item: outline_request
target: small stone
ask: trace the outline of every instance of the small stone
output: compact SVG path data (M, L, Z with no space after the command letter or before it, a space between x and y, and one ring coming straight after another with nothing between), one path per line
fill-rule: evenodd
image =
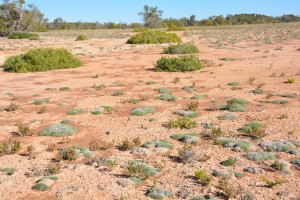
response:
M116 180L116 182L117 184L122 186L123 187L128 187L134 184L134 182L132 180L124 178L123 178Z
M111 135L112 134L112 130L110 130L106 131L107 136L108 135Z

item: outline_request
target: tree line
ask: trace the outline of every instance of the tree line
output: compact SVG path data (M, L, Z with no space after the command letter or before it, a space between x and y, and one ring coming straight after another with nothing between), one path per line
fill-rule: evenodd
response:
M137 14L143 18L143 23L130 23L132 24L108 22L107 23L91 22L66 22L61 18L57 18L50 22L38 8L33 4L26 4L25 0L3 0L3 4L0 4L0 36L6 36L13 32L27 31L36 32L40 32L50 30L70 30L93 29L114 29L137 28L147 27L148 28L161 28L173 26L180 26L184 27L195 26L209 26L228 25L251 24L273 23L296 22L300 22L300 17L292 14L275 17L258 14L241 14L212 16L206 19L198 20L196 19L196 15L191 15L189 18L185 17L178 19L170 18L166 19L162 18L163 11L158 9L157 7L152 7L145 5L142 12Z

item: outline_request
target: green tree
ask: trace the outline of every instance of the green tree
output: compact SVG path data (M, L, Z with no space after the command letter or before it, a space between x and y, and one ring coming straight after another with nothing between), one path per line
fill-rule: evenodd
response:
M158 7L150 7L147 5L144 6L144 11L139 13L139 15L143 17L144 25L145 27L152 28L156 28L160 26L161 24L162 19L161 17L163 13L163 11L158 9Z

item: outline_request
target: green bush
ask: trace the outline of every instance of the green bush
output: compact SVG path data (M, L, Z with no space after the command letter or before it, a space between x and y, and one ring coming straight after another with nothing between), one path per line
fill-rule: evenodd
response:
M33 72L50 71L48 70L64 69L78 67L81 65L81 61L65 49L43 48L37 49L31 50L24 54L9 57L5 62L3 66L4 70L6 71L20 73Z
M192 118L186 117L179 117L179 118L175 120L169 120L171 121L167 122L167 126L171 128L177 128L186 129L190 129L196 126L196 122L191 119Z
M90 39L85 35L81 35L83 34L79 35L76 39L76 41L84 41Z
M163 54L188 54L199 53L199 51L197 47L191 43L183 43L185 44L172 45L167 48L164 49Z
M201 69L203 65L199 58L198 57L193 55L188 55L190 56L182 56L174 58L170 58L164 57L161 58L156 62L155 69L156 72L166 71L169 72L179 72L192 71L199 70Z
M152 31L145 31L137 34L131 37L127 42L129 44L150 44L167 43L180 43L181 41L181 40L177 34L171 33L167 33L160 31L154 31L150 30Z
M150 177L157 175L160 171L158 168L155 168L142 161L138 160L131 160L133 161L128 161L128 163L124 166L126 169L125 173L129 176L134 176L140 178L144 180Z
M186 31L186 28L181 26L173 25L169 25L168 27L168 31Z
M173 144L171 142L161 139L157 140L154 140L147 142L142 145L142 147L150 148L151 147L157 147L172 148L173 146Z
M138 33L151 31L153 29L147 28L137 28L133 30L133 32L137 32Z
M60 137L70 135L72 135L78 132L77 128L70 125L64 124L54 124L44 129L38 133L38 135L43 136L49 136Z
M177 99L178 98L169 93L165 93L161 95L157 98L160 100L167 101L176 101Z
M152 107L147 107L143 106L145 107L140 107L132 109L131 114L131 115L138 116L142 116L147 115L147 114L156 112L156 109Z
M42 183L39 183L35 184L32 188L32 189L41 191L45 191L49 189L49 186L45 185L47 184Z
M230 166L232 166L236 164L236 159L234 158L228 158L230 159L221 162L220 164L227 167Z
M270 152L251 152L245 155L244 156L248 159L259 163L260 162L270 160L274 160L278 158L278 155L276 153Z
M212 180L212 177L210 175L209 176L205 170L196 170L194 173L195 177L199 183L203 185L204 186L208 185Z
M8 39L29 39L34 40L39 39L39 36L37 34L25 33L20 32L16 33L13 33L8 36Z
M13 175L17 170L14 168L5 168L0 171L2 171L6 173L8 175Z

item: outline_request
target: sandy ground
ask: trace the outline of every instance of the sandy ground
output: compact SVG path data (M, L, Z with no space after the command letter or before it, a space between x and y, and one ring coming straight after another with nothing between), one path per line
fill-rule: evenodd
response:
M17 74L0 71L0 107L4 108L15 102L20 108L13 112L0 111L0 141L8 140L19 129L14 125L18 122L29 124L35 135L15 138L22 142L22 150L17 154L0 157L0 168L13 167L18 170L11 177L0 171L0 200L15 199L121 199L148 199L145 194L156 179L159 188L172 191L174 195L171 199L184 199L176 194L180 190L188 191L187 199L200 195L207 195L222 197L217 195L220 191L217 187L219 178L215 176L209 186L202 186L193 179L194 171L198 169L204 169L210 172L214 169L242 171L247 166L259 166L265 170L265 174L252 174L245 172L245 177L240 179L232 178L230 183L239 190L237 200L245 193L251 193L258 199L285 199L300 198L300 170L294 167L291 168L291 174L283 174L270 168L269 162L258 164L243 157L244 152L236 152L215 144L210 140L202 139L200 144L193 146L195 151L209 154L212 158L205 162L195 162L183 164L172 159L177 156L177 149L182 148L185 144L170 139L170 135L177 133L202 133L207 131L200 122L212 122L222 129L224 135L233 138L241 138L257 145L261 141L239 136L237 129L250 122L257 121L265 123L267 136L262 140L269 141L291 138L300 141L300 109L299 105L300 59L300 39L293 36L300 31L299 24L291 29L283 27L264 27L264 34L269 34L272 42L264 42L265 37L252 30L241 32L236 43L228 43L231 37L235 36L240 29L223 29L227 36L222 35L222 29L196 30L178 33L184 41L192 41L200 48L199 58L214 61L213 65L196 72L180 73L153 72L154 64L161 56L162 49L169 45L126 45L127 38L101 38L75 43L74 38L61 35L43 35L41 41L16 40L0 39L0 46L6 46L0 53L0 64L3 64L6 57L37 47L65 47L79 56L84 65L80 68L36 73ZM60 151L46 152L48 145L54 143L60 148L78 144L88 146L91 141L98 141L102 144L114 142L115 146L113 149L94 151L96 157L116 157L120 159L119 164L111 170L103 170L85 164L89 159L70 161L61 161L63 168L57 175L58 179L45 193L30 189L41 176L27 177L26 172L39 169L46 169ZM164 165L162 171L158 176L150 178L140 185L123 187L115 182L125 174L121 166L129 160L139 158L128 151L121 151L116 147L126 138L131 140L136 137L140 137L143 143L153 139L165 139L173 142L174 146L167 155L155 154L144 157L145 161L153 165ZM192 130L169 129L162 125L169 120L178 118L174 111L186 108L194 94L207 94L208 98L198 100L200 116L194 119L201 124ZM62 138L42 137L35 134L46 126L58 123L65 119L70 119L79 130L77 134L69 137L71 143L61 144ZM235 113L238 117L236 121L218 120L216 117L228 111L210 110L213 106L211 100L218 100L217 106L224 104L230 98L241 98L250 102L245 113ZM92 110L102 105L112 106L114 111L93 116L89 111L79 115L66 115L73 108ZM266 103L262 106L256 106L266 100L266 94L285 94L295 94L296 98L288 99L274 96L269 100L289 100L288 104L278 105ZM157 112L143 117L130 116L130 109L144 105L156 107ZM154 88L169 88L178 99L174 102L167 102L155 99L160 95ZM282 178L289 182L270 189L264 186L262 180L265 176L271 179ZM230 156L239 158L239 163L232 167L225 167L219 164ZM35 159L30 159L26 154L26 148L29 144L35 146ZM279 152L280 157L288 162L300 156ZM264 84L261 88L267 92L263 95L255 95L251 92L260 84ZM38 99L51 99L49 104L36 106L31 103ZM147 100L134 104L125 101L142 96L148 96ZM240 82L241 90L233 90L227 84L234 81ZM195 92L188 93L180 88L191 85L195 82ZM291 77L296 78L296 83L288 84L284 82ZM47 106L47 112L43 114L36 114L43 106ZM111 96L116 91L124 91L124 96ZM105 89L97 90L92 86L104 85ZM224 61L219 58L235 58L235 61ZM72 90L61 91L57 89L67 86ZM248 82L250 77L256 77L253 85ZM277 119L282 114L288 115L288 119ZM155 85L146 85L147 81L156 81ZM282 191L287 192L283 197L276 194ZM173 82L176 77L181 78L177 84ZM208 32L214 39L207 39ZM274 32L281 33L272 38ZM55 90L44 90L47 88L58 88ZM217 47L213 41L219 40ZM107 135L108 129L113 134ZM91 78L97 74L99 78ZM288 36L284 31L290 31ZM60 103L67 103L62 107Z

